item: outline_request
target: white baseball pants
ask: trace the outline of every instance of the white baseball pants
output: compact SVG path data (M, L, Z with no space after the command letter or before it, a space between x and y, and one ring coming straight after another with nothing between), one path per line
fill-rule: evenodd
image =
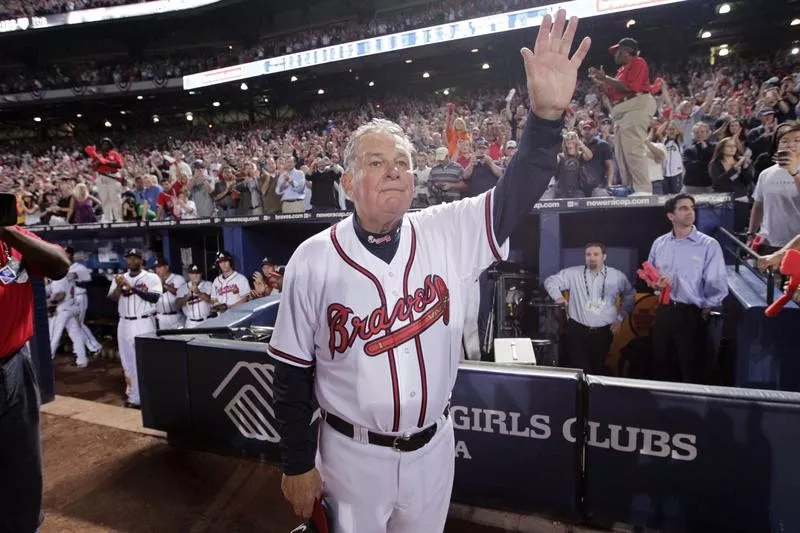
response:
M440 427L433 439L425 447L413 452L399 452L390 448L358 442L339 433L322 421L316 462L323 481L323 494L331 509L334 532L339 533L440 533L444 530L451 496L455 464L454 435L452 421L450 417L437 422Z
M84 366L88 364L88 360L86 354L85 340L78 319L78 314L77 309L74 311L56 311L52 321L52 328L50 341L51 355L55 354L59 344L63 331L66 330L72 342L73 348L76 358L76 364L80 366Z
M79 316L78 318L85 341L86 348L91 352L96 352L100 351L102 347L91 331L85 324L85 318L88 307L88 296L85 292L81 294L76 294L75 297L79 307Z
M161 314L157 315L158 321L158 329L178 329L184 327L184 315L181 313L177 313L173 315L167 315Z
M122 221L121 195L122 191L122 185L116 180L103 175L98 175L96 179L96 184L98 196L102 204L103 210L102 221L107 222Z
M140 404L138 377L138 373L136 364L135 341L136 336L156 332L155 320L153 317L143 318L138 318L131 320L120 317L117 336L120 359L122 364L128 387L126 392L128 402L136 405Z

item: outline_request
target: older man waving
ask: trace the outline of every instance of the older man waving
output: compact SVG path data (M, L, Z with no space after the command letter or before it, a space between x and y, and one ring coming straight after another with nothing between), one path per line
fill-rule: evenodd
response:
M560 9L554 22L548 14L542 24L533 50L522 49L530 99L536 106L526 123L517 153L495 188L475 197L407 214L414 192L412 146L398 124L377 119L357 129L345 150L342 186L355 205L355 214L301 244L287 265L283 295L269 352L275 361L275 412L280 424L284 494L298 514L307 518L321 495L330 504L336 533L437 533L444 529L454 474L454 436L448 403L458 368L467 291L480 271L508 254L508 237L544 191L555 170L563 115L575 89L576 73L590 46L589 38L584 39L571 59L569 55L578 22ZM315 396L322 411L319 441L310 426Z

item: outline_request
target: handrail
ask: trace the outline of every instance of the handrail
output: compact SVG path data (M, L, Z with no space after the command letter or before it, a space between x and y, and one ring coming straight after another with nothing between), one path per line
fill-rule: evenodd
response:
M767 291L765 300L767 305L773 304L775 293L775 274L772 268L768 268L765 274L745 261L735 249L730 248L726 248L733 256L735 260L735 272L739 273L739 268L742 264L752 272L760 279L764 279ZM762 256L741 241L732 233L725 228L721 226L717 228L719 232L728 237L732 244L749 255L757 260Z

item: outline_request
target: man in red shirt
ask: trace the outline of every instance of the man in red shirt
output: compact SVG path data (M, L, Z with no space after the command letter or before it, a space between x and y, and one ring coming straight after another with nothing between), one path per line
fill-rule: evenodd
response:
M602 68L590 67L589 76L606 91L612 104L611 114L617 127L614 144L623 185L633 188L634 193L652 194L652 187L648 173L648 150L646 142L648 129L657 107L656 102L650 92L649 70L646 61L639 56L639 47L637 42L630 38L623 38L615 45L610 47L609 51L614 57L615 63L619 66L616 77L607 76Z
M0 533L33 533L39 527L42 495L42 481L39 424L38 385L27 341L33 336L33 293L29 275L60 279L67 275L70 264L65 252L58 246L42 241L34 234L24 229L14 226L0 228L0 307L3 311L0 321L0 451Z
M108 138L103 138L99 145L99 150L93 146L86 146L85 151L93 160L94 169L97 173L96 180L97 192L103 207L103 222L122 221L121 195L122 191L121 178L119 172L123 165L123 160L121 154L115 150L112 141Z

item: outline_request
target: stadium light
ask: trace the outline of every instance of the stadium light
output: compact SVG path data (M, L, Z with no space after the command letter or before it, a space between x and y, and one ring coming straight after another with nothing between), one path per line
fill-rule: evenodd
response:
M78 119L82 118L83 115L81 113L77 113L79 114L76 114L76 118L80 118Z
M323 89L319 89L317 92L318 95L323 95L325 94L325 90Z
M374 81L371 81L368 83L369 87L374 87L375 83Z
M292 76L291 76L290 80L291 82L295 82L298 81L298 77L294 75Z
M264 103L269 103L269 99L266 95L263 99Z
M481 68L484 70L486 70L490 69L490 64L488 63L484 63Z
M719 49L718 54L720 57L724 57L728 55L729 55L730 51L727 47L724 47Z
M443 90L443 95L445 96L449 96L450 92L447 88Z
M152 121L155 125L156 124L160 122L160 119L158 115L153 115L152 117Z
M730 4L726 3L720 4L717 10L717 13L722 15L727 14L731 12L731 8Z
M137 98L137 100L142 100L145 98L141 95L138 95Z
M213 124L209 123L208 126L208 128L213 128Z
M798 55L800 52L800 48L796 47L795 47L791 49L791 54L794 55Z
M406 59L405 62L407 64L411 64L413 61L413 59Z
M430 74L428 72L424 72L422 75L422 77L426 79L430 77Z
M124 110L120 110L120 115L124 115L122 116L126 115L126 111Z
M243 92L244 91L248 90L248 85L244 82L242 82L241 86L240 84L240 88Z
M800 19L796 18L795 18L790 22L790 26L795 26L800 25Z
M189 91L188 94L190 95L194 95L196 94L195 91L191 90L193 91Z
M703 31L701 34L701 38L703 39L707 39L711 37L711 32L709 31Z
M194 119L193 115L191 112L187 112L185 115L186 120L190 122L192 122Z
M213 107L220 107L220 102L218 101L214 101L212 104Z
M39 116L33 118L34 122L37 122L38 123L42 121L41 117L37 117Z
M228 45L228 50L232 50L233 48L233 46L232 45Z
M636 20L634 19L629 19L626 23L626 28L630 28L636 24Z
M112 123L110 121L106 120L104 124L106 128L110 128L112 127Z
M472 50L471 48L471 53L476 53L480 50L477 48L473 48Z

